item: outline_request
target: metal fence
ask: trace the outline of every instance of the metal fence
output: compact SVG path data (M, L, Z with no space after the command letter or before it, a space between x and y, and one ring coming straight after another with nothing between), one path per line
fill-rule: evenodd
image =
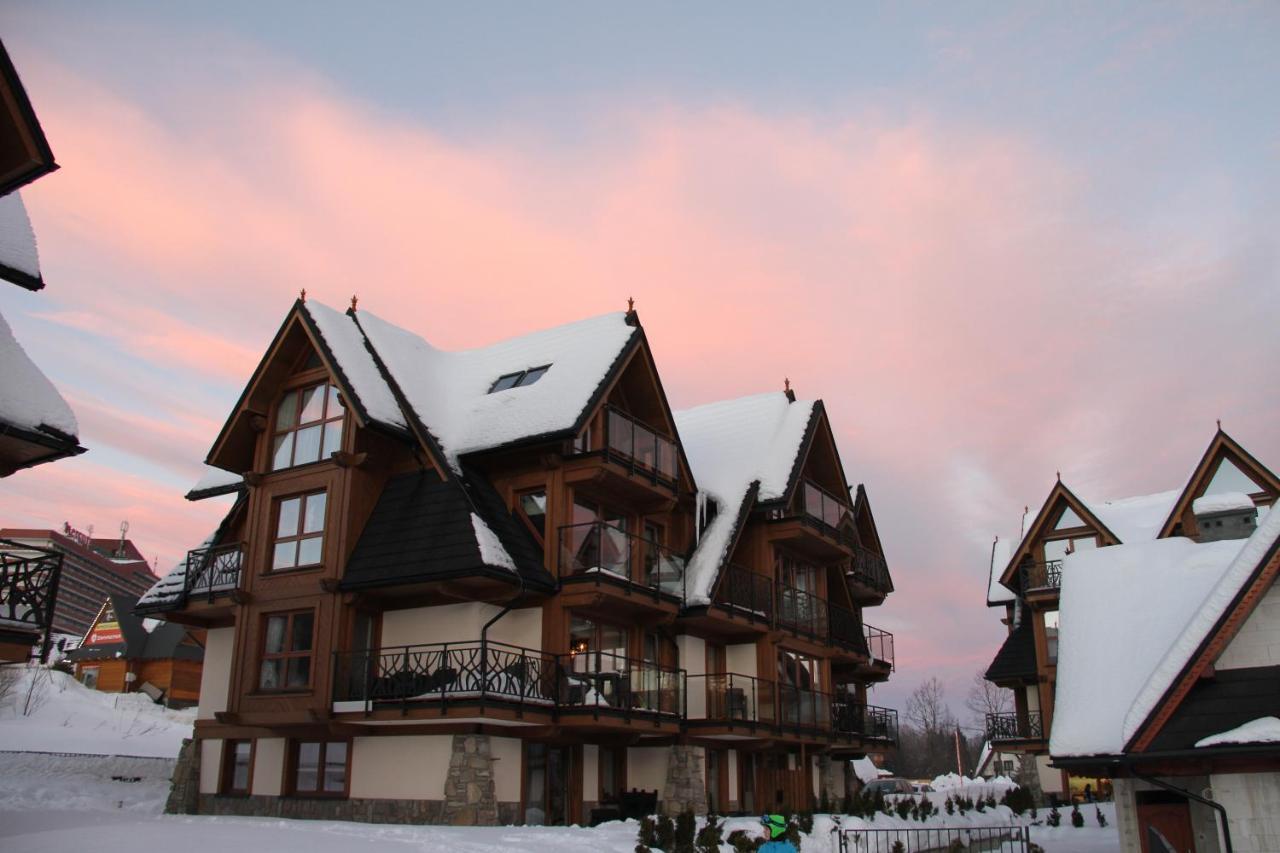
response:
M1030 827L1020 826L991 826L986 827L913 828L883 829L839 829L839 853L937 853L992 851L999 853L1030 853Z

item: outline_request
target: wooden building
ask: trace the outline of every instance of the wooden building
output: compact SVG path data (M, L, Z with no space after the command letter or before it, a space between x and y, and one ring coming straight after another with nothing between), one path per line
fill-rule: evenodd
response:
M1138 545L1171 538L1205 541L1249 535L1280 495L1280 479L1228 434L1218 429L1188 479L1176 489L1151 495L1104 501L1085 500L1060 480L1054 483L1038 512L1025 511L1021 537L993 545L987 605L1000 608L1009 634L986 672L987 679L1014 692L1015 711L987 716L987 735L996 749L1020 755L1022 783L1038 787L1047 795L1066 799L1069 789L1067 771L1050 763L1049 745L1053 732L1059 649L1059 602L1063 578L1070 565L1069 556L1122 545ZM1241 507L1232 513L1214 510L1225 501Z
M637 312L605 315L464 352L440 352L415 335L354 307L343 314L310 301L295 303L209 453L208 464L238 477L207 478L189 497L234 493L236 502L216 532L140 601L139 611L208 630L197 733L201 812L336 817L382 821L570 824L651 808L735 811L809 807L844 794L846 760L896 740L897 712L869 704L867 690L893 669L893 639L861 618L893 589L866 491L847 483L825 408L780 392L673 413Z
M177 624L139 617L134 611L138 601L136 597L113 595L106 600L78 648L66 658L75 664L75 676L86 686L105 692L145 692L170 707L188 707L198 702L203 658L203 631Z

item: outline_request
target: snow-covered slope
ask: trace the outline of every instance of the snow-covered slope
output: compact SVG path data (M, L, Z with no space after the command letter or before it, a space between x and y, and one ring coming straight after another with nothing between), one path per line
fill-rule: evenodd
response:
M174 711L155 704L142 693L114 694L88 689L66 673L32 666L21 671L0 704L0 751L50 752L176 758L183 739L191 736L195 709ZM24 713L30 696L30 713Z

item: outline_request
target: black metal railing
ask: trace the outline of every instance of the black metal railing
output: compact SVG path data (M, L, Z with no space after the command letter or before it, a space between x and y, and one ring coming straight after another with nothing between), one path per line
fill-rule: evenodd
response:
M855 582L882 594L887 594L893 591L893 586L885 559L879 554L861 545L854 545L854 558L850 561L847 574Z
M898 715L897 710L853 702L842 701L838 699L833 707L833 722L836 733L896 743L898 738Z
M839 853L917 853L922 850L934 853L953 850L996 851L1003 853L1027 853L1032 849L1029 827L1012 825L992 826L921 828L839 829Z
M805 479L802 483L802 507L807 517L819 522L833 532L840 530L841 524L849 517L850 509L847 503L811 481Z
M42 634L41 658L47 654L63 561L63 554L57 550L40 548L5 539L0 539L0 623Z
M736 673L688 675L687 720L692 723L713 723L732 728L767 729L813 735L830 735L868 739L896 743L898 735L898 718L896 710L859 703L843 692L835 695L790 684L784 684Z
M195 596L206 596L210 602L216 595L233 592L239 588L243 557L243 543L232 543L212 547L190 550L187 556L183 594L185 600Z
M743 567L731 564L725 568L724 573L717 590L716 603L750 619L771 623L773 619L774 609L774 582L769 576L753 572Z
M828 639L828 614L827 603L812 593L784 585L780 583L777 588L777 625L799 634L805 634L816 639Z
M894 645L894 634L864 623L863 628L868 652L872 663L887 663L891 670L895 668Z
M624 465L636 473L645 474L673 489L678 477L678 456L675 443L622 411L612 407L606 407L604 414L605 435L604 440L604 454L606 458Z
M683 602L685 589L685 559L670 549L649 539L631 534L622 528L603 522L591 522L559 528L559 572L562 580L593 580L597 582L621 582L671 596Z
M1061 585L1062 560L1048 560L1050 561L1025 563L1021 567L1024 591L1029 591L1047 589L1058 589Z
M607 652L591 651L560 655L493 641L469 641L378 648L334 653L333 702L361 702L367 712L379 706L460 702L490 702L523 707L537 707L556 712L581 711L660 714L679 718L683 713L684 671Z
M991 741L1037 740L1044 738L1041 713L1033 710L1024 716L1016 712L1007 712L991 713L986 715L986 738Z
M736 673L688 675L688 701L687 716L688 720L720 722L732 726L738 724L773 726L778 720L777 691L774 682Z
M834 605L827 605L829 628L829 644L840 646L854 651L864 656L869 656L862 620L857 612Z

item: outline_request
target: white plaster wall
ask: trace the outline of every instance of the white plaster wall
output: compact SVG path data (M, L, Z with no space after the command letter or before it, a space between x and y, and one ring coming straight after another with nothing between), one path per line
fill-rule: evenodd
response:
M1231 669L1280 665L1280 586L1273 584L1217 661L1216 666L1222 669Z
M1036 685L1024 687L1026 694L1029 712L1038 712L1040 709L1040 704L1039 691Z
M583 748L583 785L582 800L587 801L599 801L599 746L586 743Z
M234 645L235 627L208 629L206 637L206 642L201 675L201 683L197 714L198 719L212 719L215 712L227 710Z
M1238 853L1272 853L1280 850L1280 771L1272 772L1241 774L1215 774L1210 779L1214 799L1227 810L1234 851ZM1275 592L1274 586L1268 597Z
M542 607L530 607L510 611L490 627L488 635L489 639L515 646L536 650L542 648ZM498 612L499 608L488 605L480 605L481 611L479 625L476 630L475 639L479 639L480 627Z
M689 635L681 635L676 638L678 653L678 666L685 669L690 676L704 674L706 670L706 645L704 639Z
M350 797L355 798L408 799L444 799L444 789L452 752L452 737L447 735L359 737L352 741Z
M749 676L757 676L757 652L755 643L731 645L726 647L726 665L728 673L736 673Z
M282 738L263 738L255 741L254 763L251 793L255 795L280 796L283 777L286 741Z
M629 747L627 757L627 790L634 788L659 792L659 799L662 799L666 781L669 747Z
M490 737L491 754L495 760L494 768L495 796L499 802L520 802L521 782L523 772L523 758L522 741L517 738Z
M223 739L207 739L200 741L200 762L199 792L203 794L214 794L218 792L223 745Z
M487 605L471 602L448 605L387 611L383 614L381 642L382 647L457 641L473 641L479 639L479 630L484 620L480 618L481 608Z

